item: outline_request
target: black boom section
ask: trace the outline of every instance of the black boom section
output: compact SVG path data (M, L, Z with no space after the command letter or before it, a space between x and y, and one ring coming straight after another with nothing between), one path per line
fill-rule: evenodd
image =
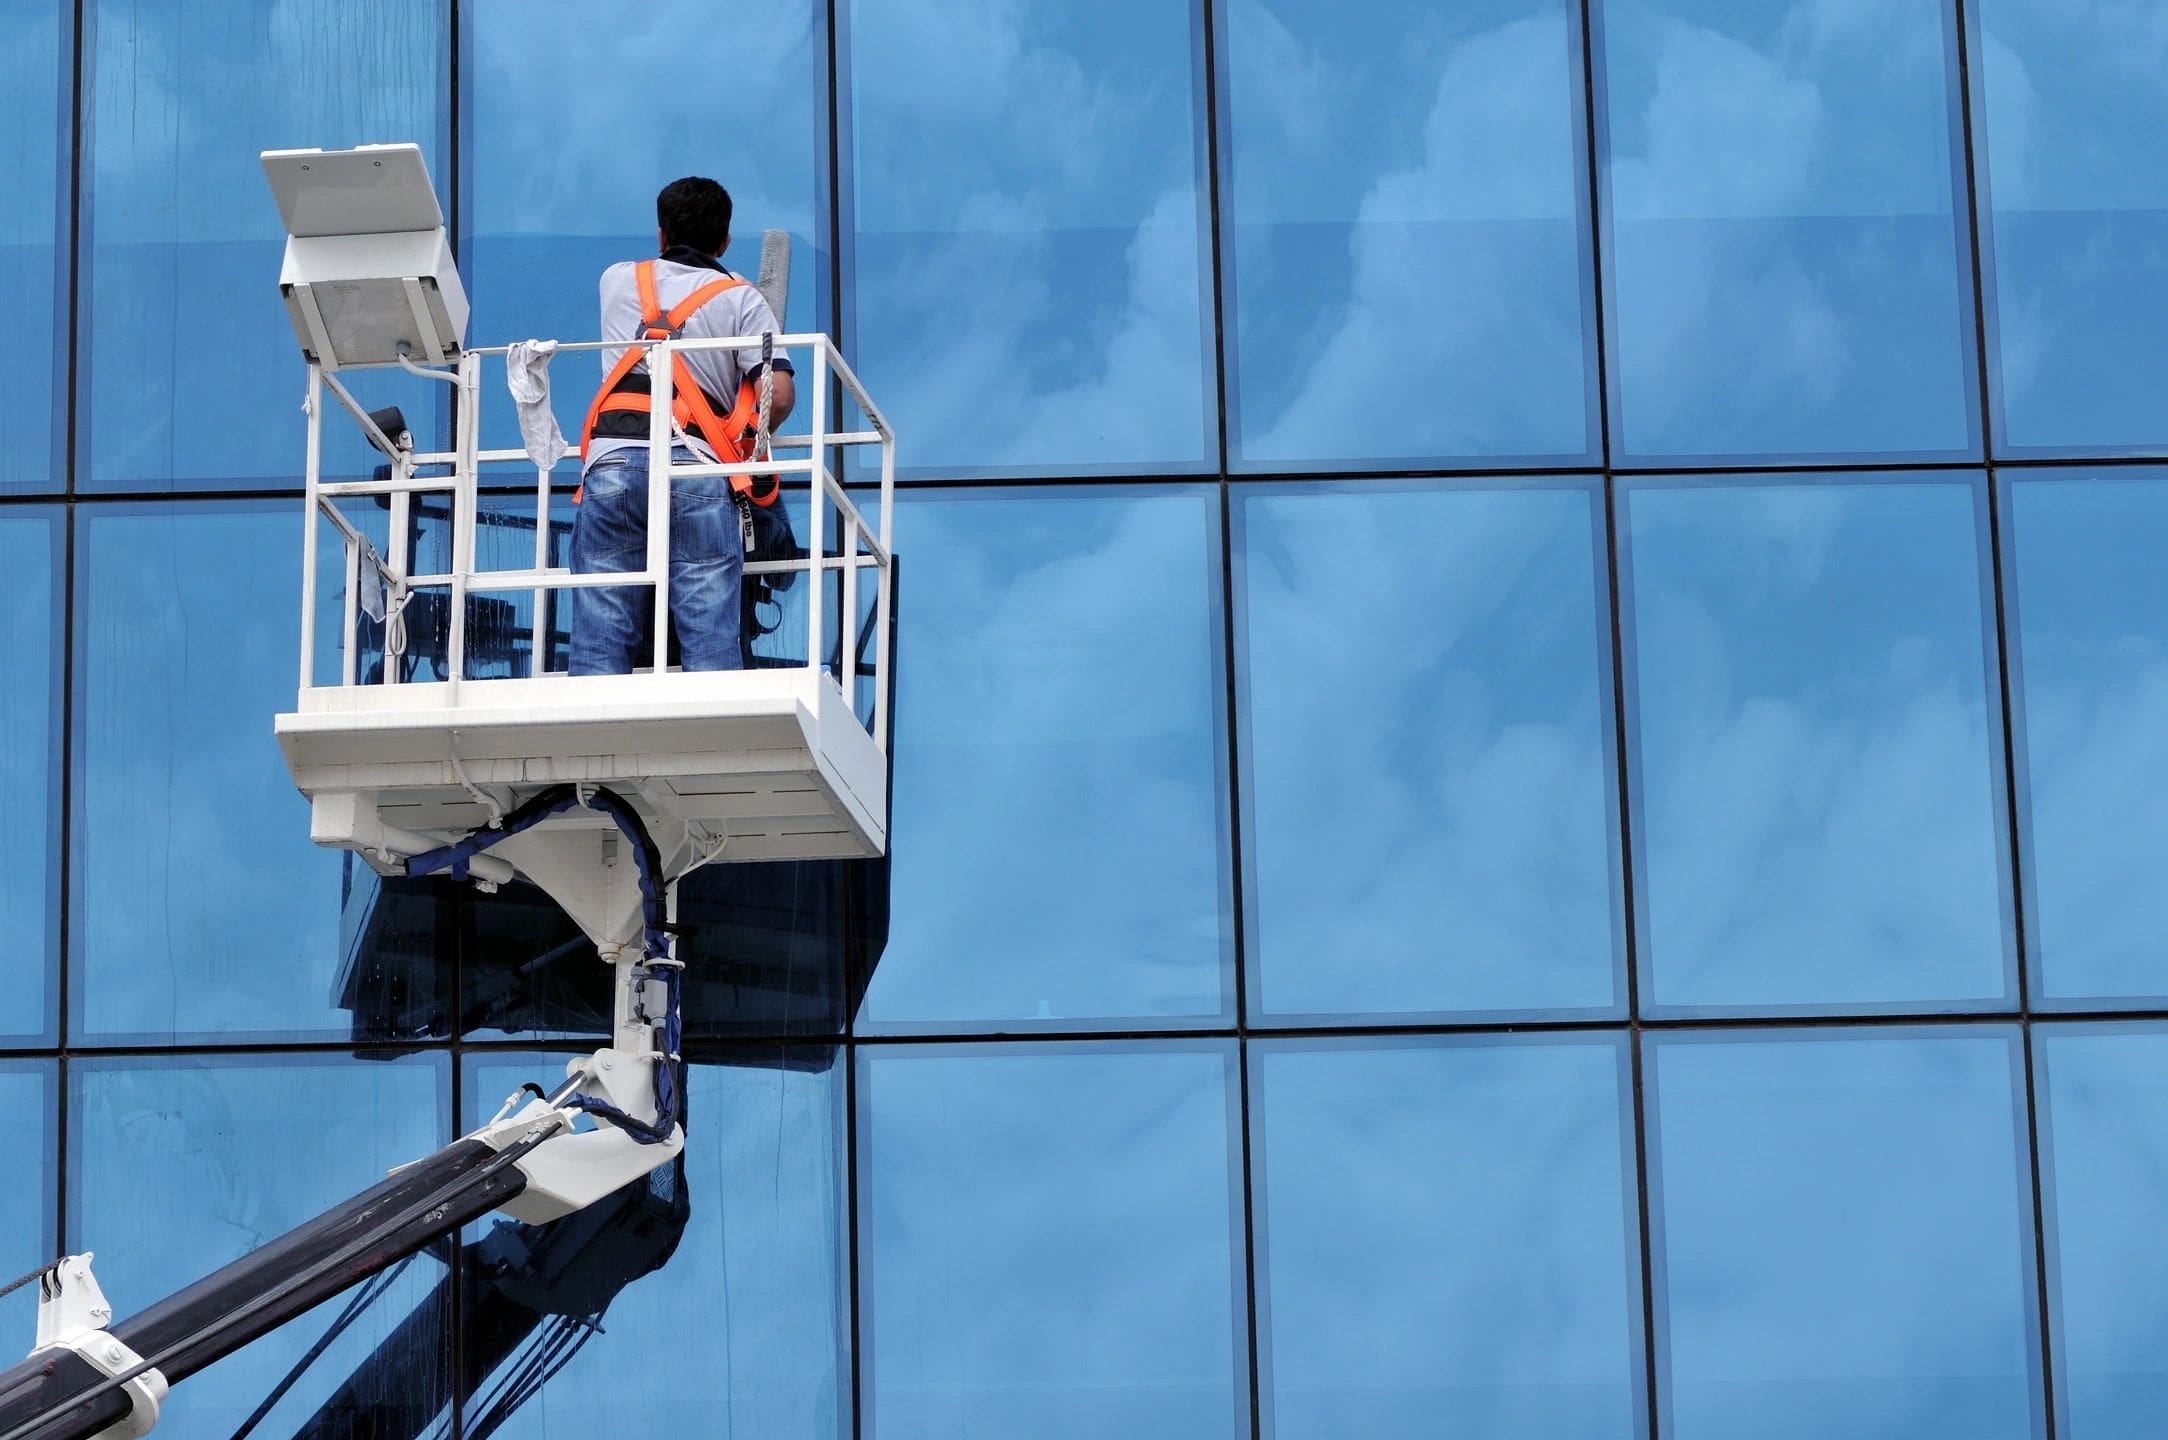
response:
M22 1432L27 1440L70 1440L74 1437L94 1435L127 1415L133 1402L124 1390L110 1389L89 1399L81 1399L106 1377L76 1352L56 1349L37 1353L0 1375L0 1433L13 1433L25 1424L35 1427Z
M112 1334L176 1384L257 1338L517 1196L527 1181L514 1162L544 1136L536 1134L499 1153L477 1140L461 1140L401 1170L367 1190L110 1329ZM43 1351L0 1374L0 1440L70 1440L95 1434L129 1410L126 1393L73 1352Z

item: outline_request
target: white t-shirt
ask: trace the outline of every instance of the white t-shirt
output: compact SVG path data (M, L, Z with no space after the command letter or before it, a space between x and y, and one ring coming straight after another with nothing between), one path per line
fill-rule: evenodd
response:
M759 289L748 281L709 300L685 323L684 338L744 337L780 331L772 310ZM628 340L638 335L643 319L634 260L608 266L599 282L602 340ZM742 374L758 366L759 351L712 350L689 352L683 356L703 389L726 409L735 402ZM654 262L657 299L665 312L696 289L730 272L658 259ZM644 439L597 435L590 442L586 465L591 466L604 455L646 443ZM599 352L605 377L615 365L623 349L606 348ZM715 457L694 434L694 448L710 461ZM778 355L776 369L791 371L789 360ZM646 374L644 360L631 373Z

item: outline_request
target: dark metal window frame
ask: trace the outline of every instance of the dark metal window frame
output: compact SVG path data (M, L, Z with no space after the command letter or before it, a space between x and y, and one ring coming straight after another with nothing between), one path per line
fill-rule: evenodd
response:
M1634 861L1628 838L1635 797L1627 765L1614 765L1618 793L1612 808L1627 920L1621 941L1627 1002L1624 1019L1483 1018L1428 1024L1375 1017L1377 1023L1252 1027L1246 1003L1239 701L1231 487L1327 482L1361 484L1346 468L1262 473L1228 465L1228 342L1223 7L1217 0L1190 0L1200 49L1202 94L1197 96L1208 265L1208 387L1216 400L1217 465L1163 476L1036 473L1022 483L1136 487L1143 480L1218 487L1221 535L1219 610L1227 873L1221 879L1231 901L1234 1007L1228 1022L1198 1027L1113 1026L1071 1033L755 1034L695 1048L695 1056L769 1047L835 1047L843 1069L843 1175L850 1310L845 1335L862 1335L858 1228L860 1057L882 1048L986 1042L1006 1046L1128 1043L1134 1047L1232 1041L1240 1173L1233 1178L1244 1201L1237 1240L1244 1262L1252 1434L1261 1433L1247 1051L1252 1038L1277 1044L1306 1037L1491 1036L1538 1030L1551 1035L1594 1032L1623 1038L1633 1094L1630 1165L1638 1192L1637 1213L1624 1218L1641 1235L1641 1339L1648 1415L1661 1414L1649 1248L1649 1142L1645 1127L1644 1036L1673 1031L1813 1030L1822 1027L2016 1027L2021 1048L2025 1157L2034 1223L2034 1314L2041 1328L2042 1407L2052 1437L2058 1424L2033 1030L2036 1019L2059 1029L2091 1022L2135 1029L2168 1023L2168 1008L2034 1009L2026 911L2029 856L2021 834L2021 805L2007 805L2001 839L2012 866L2017 1009L1972 1013L1817 1014L1749 1018L1659 1018L1642 1014ZM1961 459L1834 459L1830 457L1746 464L1617 464L1611 435L1612 385L1604 282L1603 164L1593 0L1566 0L1578 11L1581 92L1576 100L1586 167L1589 260L1585 281L1594 325L1592 387L1600 453L1595 457L1603 541L1613 557L1619 544L1618 481L1638 476L1782 476L1837 473L1859 480L1936 471L1986 473L1987 548L1991 573L1990 626L2000 707L2012 717L2012 644L2008 626L2007 476L2023 473L2098 473L2125 466L2160 467L2163 456L2121 453L2000 455L1989 369L1995 363L1980 206L1983 200L1978 107L1974 102L1978 27L1969 14L1976 0L1946 0L1945 18L1955 29L1954 93L1950 97L1964 211L1956 240L1970 263L1973 322L1967 341L1980 431L1980 455ZM0 506L63 510L55 624L62 640L56 745L72 770L76 698L77 513L132 502L192 503L296 498L298 486L89 492L79 488L83 378L80 371L86 305L81 298L87 12L96 0L72 0L72 55L64 55L69 131L61 138L67 165L57 239L56 313L65 319L64 374L57 376L54 463L63 471L57 493L0 495ZM553 1038L465 1039L358 1052L350 1044L216 1044L84 1045L68 1031L74 876L64 862L55 881L57 960L48 1015L57 1018L52 1043L0 1041L0 1065L31 1063L51 1076L52 1190L47 1229L60 1250L95 1238L67 1233L70 1119L66 1098L72 1064L127 1057L443 1053L449 1058L448 1114L464 1114L463 1056L552 1046ZM837 329L847 328L850 258L849 105L840 100L849 83L848 0L816 0L814 43L824 46L830 86L815 153L826 150L825 212L828 269L821 281ZM451 232L458 243L471 178L462 169L472 95L464 91L461 0L445 0ZM1494 488L1503 478L1587 480L1588 461L1565 465L1473 465L1463 470L1363 465L1358 475ZM1614 754L1625 754L1625 658L1618 567L1614 562L1596 579L1608 601ZM56 818L59 855L71 856L76 821L72 785L59 785ZM839 1398L857 1433L864 1408L860 1345L851 1345L849 1396ZM2002 726L2002 772L2006 795L2019 795L2016 724ZM910 481L905 485L974 488L1019 485L1019 476ZM457 945L450 960L455 990L464 964Z

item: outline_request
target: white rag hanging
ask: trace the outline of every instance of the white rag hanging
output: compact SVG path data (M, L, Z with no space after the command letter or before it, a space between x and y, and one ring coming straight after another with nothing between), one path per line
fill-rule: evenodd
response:
M550 471L564 453L566 442L550 403L548 365L558 345L555 340L528 340L512 343L507 353L507 385L517 409L523 447L539 471Z

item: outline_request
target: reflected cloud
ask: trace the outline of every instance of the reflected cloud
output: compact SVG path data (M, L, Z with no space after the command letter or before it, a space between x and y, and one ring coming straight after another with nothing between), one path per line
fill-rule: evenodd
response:
M0 489L60 489L65 477L53 473L51 446L54 427L55 356L64 353L54 344L56 211L64 191L58 170L61 82L65 69L58 5L12 8L0 37L0 86L5 86L11 115L8 143L0 147L0 312L9 318L9 343L0 359L0 465Z
M280 256L281 228L255 156L263 148L416 140L422 145L443 199L447 35L442 7L431 0L404 0L360 9L312 0L196 5L100 0L86 20L91 45L85 80L84 353L88 481L93 488L178 489L299 478L304 430L296 405L301 381L291 330L270 298ZM358 393L372 406L386 403L373 386Z
M1990 701L1980 613L1983 592L1967 487L1782 486L1776 499L1744 489L1639 489L1631 495L1633 681L1648 969L1655 1002L1681 1006L1993 1001L2005 997L2005 955ZM1768 521L1817 511L1796 544L1771 539ZM1884 563L1886 543L1902 543L1907 569Z
M2168 994L2161 942L2168 936L2168 895L2155 880L2168 853L2168 633L2154 557L2168 519L2168 482L2160 471L2016 480L2007 489L2014 564L2010 571L2013 681L2023 717L2021 762L2029 793L2028 894L2037 994L2062 1002L2124 1000Z
M185 1036L194 1032L255 1033L268 1038L344 1038L351 1024L329 995L339 953L339 857L307 844L307 802L291 790L267 718L292 701L295 574L290 512L106 515L91 521L85 544L87 671L80 675L77 834L77 985L82 1029L100 1035ZM216 591L193 584L187 569L206 555L240 563Z
M1993 369L2008 447L2155 449L2165 440L2157 397L2168 374L2168 299L2155 279L2168 237L2168 186L2151 139L2168 126L2168 103L2158 79L2168 71L2168 11L2142 0L2075 0L2071 3L1987 0L1978 9L1981 199L1992 240L1989 294L2000 363Z
M814 64L813 8L799 3L756 3L733 6L727 26L709 23L711 8L681 0L628 8L602 26L582 0L483 0L472 18L478 108L473 181L477 226L482 234L651 239L656 190L682 173L708 174L722 182L734 198L737 259L757 265L759 229L783 228L805 237L815 232L816 137L815 108L824 103L825 77ZM720 89L640 85L639 76L667 72L725 77ZM644 143L627 150L627 117L635 113ZM595 276L581 275L577 289L591 305Z
M591 1339L510 1420L507 1435L609 1434L624 1426L623 1377L663 1356L672 1356L673 1382L640 1400L644 1422L662 1432L691 1435L835 1437L849 1432L842 1069L784 1070L785 1059L808 1061L813 1051L772 1049L753 1063L695 1064L688 1068L688 1139L682 1159L691 1209L682 1236L661 1267L616 1292ZM482 1102L465 1123L481 1124L498 1096L559 1066L564 1057L537 1054L473 1065L467 1094ZM490 1393L517 1368L510 1362L489 1376L471 1376L470 1430Z
M36 514L0 519L0 573L7 574L15 598L0 616L0 664L4 664L7 684L0 696L0 782L11 801L0 813L0 933L14 938L15 960L0 995L0 1034L37 1035L47 1027L51 977L57 958L53 944L53 857L58 831L53 778L56 764L53 650L57 580L52 568L56 520Z
M1614 1002L1616 948L1599 638L1590 495L1579 490L1377 492L1368 488L1295 493L1256 489L1242 496L1248 854L1257 1007L1276 1015L1602 1007Z
M1964 365L1970 298L1959 264L1941 7L1816 0L1742 7L1717 19L1684 20L1673 1L1611 0L1603 9L1621 423L1627 450L1635 456L1940 451L1966 446L1970 409Z
M1660 1041L1652 1065L1660 1134L1653 1146L1652 1200L1658 1204L1659 1324L1668 1327L1670 1432L1692 1440L1753 1434L1780 1440L1945 1434L2030 1440L2038 1387L2029 1350L2030 1290L2011 1038L1941 1033L1880 1038Z
M1238 1415L1237 1311L1226 1051L1144 1051L1039 1047L1042 1053L874 1053L861 1080L862 1103L869 1106L865 1269L870 1332L869 1415L880 1434L898 1437L1028 1433L1050 1437L1226 1434Z
M1249 461L1444 455L1579 454L1588 448L1581 243L1572 93L1580 78L1562 6L1444 43L1435 58L1418 46L1393 83L1416 82L1429 111L1378 102L1379 78L1358 73L1334 77L1314 63L1283 76L1270 69L1304 44L1256 0L1234 6L1237 125L1258 116L1258 131L1234 136L1235 287L1244 382L1243 457ZM1315 164L1362 166L1384 162L1351 213L1319 215L1338 252L1313 257L1338 273L1293 277L1276 249L1301 244L1300 232L1268 228L1264 216L1315 212L1276 193ZM1329 158L1278 147L1304 107L1325 106L1324 134L1350 113L1364 116L1359 147L1339 146Z
M1060 1020L1116 1016L1215 1015L1223 1013L1222 800L1216 706L1216 507L1196 489L1152 493L922 496L899 503L897 549L903 560L896 756L893 906L889 945L868 990L862 1019L880 1023Z
M1139 3L1075 32L1043 5L985 0L932 16L918 0L861 0L852 13L856 219L852 332L860 372L905 439L898 461L917 472L987 468L1088 470L1202 463L1209 431L1191 26L1181 13Z
M2163 1175L2168 1175L2168 1036L2147 1025L2111 1032L2036 1029L2041 1085L2045 1220L2051 1231L2050 1312L2055 1325L2059 1421L2066 1434L2141 1433L2152 1425L2167 1372L2159 1340L2168 1329L2168 1258L2155 1223Z
M348 1057L285 1057L157 1063L78 1061L71 1079L71 1108L80 1126L71 1147L71 1229L96 1241L100 1280L124 1313L136 1312L375 1183L390 1167L422 1157L441 1144L447 1074L442 1061L357 1061ZM212 1434L234 1434L325 1332L337 1307L273 1332L189 1380L173 1416ZM433 1289L444 1272L439 1260L423 1255L303 1372L262 1422L269 1433L292 1434ZM450 1397L449 1355L441 1365L418 1365L402 1378L411 1389Z
M2158 882L2162 858L2168 855L2168 655L2136 641L2113 659L2120 672L2094 687L2027 686L2027 765L2032 788L2034 885L2040 901L2041 964L2047 992L2059 998L2157 995L2168 991L2160 960L2162 938L2168 935L2168 892Z
M1260 1370L1271 1377L1272 1433L1288 1437L1365 1435L1630 1435L1638 1366L1638 1265L1625 1220L1629 1205L1622 1160L1623 1052L1614 1042L1589 1044L1467 1045L1405 1043L1399 1048L1252 1046L1253 1107L1263 1134L1252 1160L1259 1197Z

